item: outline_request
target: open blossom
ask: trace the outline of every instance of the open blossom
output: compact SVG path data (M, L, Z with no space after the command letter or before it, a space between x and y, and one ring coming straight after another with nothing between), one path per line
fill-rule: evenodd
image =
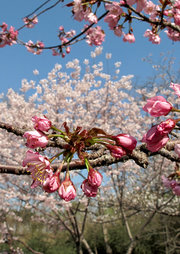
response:
M32 120L34 123L34 128L38 131L46 131L46 132L51 128L52 124L51 122L46 116L42 117L33 116L32 119Z
M82 21L84 18L84 11L81 0L74 0L73 3L73 11L74 19L78 21Z
M34 188L43 183L46 179L51 171L50 162L47 158L41 155L37 152L31 151L33 150L29 150L26 152L26 156L23 161L23 165L24 167L27 166L27 172L30 172L33 180L33 185L32 183L31 188Z
M26 18L28 17L23 18L23 20L27 28L33 28L35 24L39 23L38 22L38 20L37 16L32 17L34 18Z
M161 96L156 96L154 97L153 97L147 100L147 104L143 107L143 110L149 113L151 116L156 117L162 116L162 115L166 116L171 110L172 109L172 105L168 102L167 102L165 98Z
M104 21L108 23L110 29L113 30L116 26L119 20L121 15L123 12L122 8L121 8L119 3L115 2L112 2L112 4L106 4L105 8L109 11L107 15L105 16Z
M147 148L152 152L155 152L159 150L163 147L165 146L169 139L168 134L169 133L173 130L176 124L176 121L172 119L167 119L167 120L162 122L159 124L152 127L143 137L142 142L144 142L147 144Z
M180 33L177 31L176 31L173 29L169 27L168 27L166 31L165 29L165 32L169 38L170 39L174 41L180 41Z
M172 179L172 180L169 179L164 176L162 176L162 180L165 187L170 188L171 188L174 194L178 196L180 196L180 181L179 183L175 180Z
M138 4L136 6L136 10L137 12L141 12L146 6L147 5L147 1L145 0L127 0L127 4L131 5Z
M123 37L124 35L123 40L125 42L134 43L135 41L135 39L134 34L130 33L127 34L123 33Z
M33 148L42 147L42 148L45 147L48 143L48 138L41 132L36 130L34 131L28 131L24 133L23 137L25 137L27 139L26 144L27 147L31 148L35 149Z
M97 16L93 13L91 11L85 15L84 19L90 23L91 25L91 23L95 23L95 25L98 21Z
M60 179L59 177L60 173L53 173L53 171L51 171L48 175L45 181L44 181L42 186L45 191L45 192L50 193L54 192L58 190L60 186Z
M155 19L159 10L160 10L159 6L154 4L152 1L147 1L146 5L144 9L144 12L149 15L150 15L151 20L152 19Z
M42 53L44 47L44 43L40 41L38 41L34 44L30 39L26 44L26 47L28 51L36 55L38 55Z
M89 184L88 179L85 179L82 184L81 187L82 190L87 197L95 197L97 194L98 188L97 186L93 186Z
M100 187L99 186L101 185L103 177L102 177L101 173L100 173L94 169L92 168L90 168L88 174L88 183L92 186Z
M137 143L136 139L128 134L120 134L116 136L113 136L114 140L116 141L116 145L120 146L128 153L132 153L132 152L135 148Z
M100 26L96 26L98 27L92 27L89 29L88 30L86 33L86 41L90 46L94 45L96 46L100 46L104 40L105 36L105 34L103 30L102 30Z
M180 84L171 83L170 85L170 89L171 87L175 92L176 95L180 97Z
M144 34L144 37L148 37L149 38L149 42L150 41L154 44L160 44L161 40L158 34L154 33L149 29L147 29Z
M59 191L58 192L60 197L66 201L67 202L73 200L76 196L76 191L75 187L70 179L65 179L61 184L59 188Z

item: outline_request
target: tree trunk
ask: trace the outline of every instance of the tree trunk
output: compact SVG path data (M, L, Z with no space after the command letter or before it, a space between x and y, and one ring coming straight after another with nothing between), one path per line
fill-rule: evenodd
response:
M112 250L108 242L109 242L109 239L107 227L103 222L102 226L104 239L106 251L106 254L113 254Z
M87 250L89 254L94 254L91 249L87 241L85 240L87 239L83 239L82 242Z
M76 250L77 254L83 254L82 247L81 248L81 243L78 239L78 241L76 241Z

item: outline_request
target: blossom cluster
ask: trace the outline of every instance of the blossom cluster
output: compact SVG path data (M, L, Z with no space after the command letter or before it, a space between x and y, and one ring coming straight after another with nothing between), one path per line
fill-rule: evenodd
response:
M7 27L8 29L8 26L4 21L1 26L0 24L0 27L2 31L0 31L0 48L1 48L7 45L12 46L10 45L16 44L18 33L18 31L14 29L15 28L11 26L8 31Z
M97 194L103 178L100 172L92 168L88 159L88 155L85 151L85 148L95 144L100 144L109 149L112 156L116 158L120 158L127 154L131 154L135 148L137 143L135 138L127 134L120 134L116 136L109 135L99 128L93 128L89 130L82 130L82 127L77 127L72 133L66 123L63 124L65 131L60 130L53 126L50 120L44 116L44 117L33 116L32 120L34 124L34 131L28 131L24 133L24 137L26 140L26 145L28 148L35 149L39 147L44 148L47 146L49 139L58 137L63 139L66 143L63 147L63 151L55 155L49 159L32 150L28 150L25 158L23 161L23 166L27 167L27 171L31 173L33 181L31 188L41 186L46 192L50 193L58 191L60 197L66 201L70 201L76 197L76 190L73 183L70 178L69 169L69 165L75 153L77 153L79 159L85 163L88 171L88 177L82 182L81 189L87 197L95 197ZM52 161L61 155L64 157L58 169L54 172L53 168L51 165ZM62 168L65 162L67 163L66 173L64 181L61 182L60 175ZM52 133L48 132L52 129Z

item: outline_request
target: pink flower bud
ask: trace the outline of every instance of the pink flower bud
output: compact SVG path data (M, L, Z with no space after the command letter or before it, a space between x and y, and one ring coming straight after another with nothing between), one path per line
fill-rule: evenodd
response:
M87 197L95 197L97 194L98 188L97 186L93 186L89 184L88 179L85 179L82 184L81 187L82 190Z
M172 119L166 119L168 120L161 122L158 126L157 124L157 128L158 132L162 135L165 135L171 132L174 128L176 124L176 121Z
M26 146L30 148L34 148L33 149L38 147L42 147L42 148L46 146L48 143L48 139L42 132L38 131L28 131L24 133L23 137L27 138Z
M67 202L73 200L76 196L76 190L71 180L69 179L65 179L61 184L59 188L59 191L58 192L60 197L66 201Z
M47 131L51 128L51 124L52 125L50 120L45 116L41 118L36 116L34 116L33 115L32 120L34 123L34 128L39 131Z
M89 169L88 178L88 182L91 186L98 187L101 185L103 177L99 172L92 168Z
M150 113L151 116L158 117L163 115L165 116L171 111L172 107L172 105L168 102L167 102L165 98L161 96L156 96L154 97L153 97L147 100L147 104L143 107L143 110L149 113Z
M60 173L56 173L54 175L52 170L48 175L48 176L43 184L43 188L46 192L50 193L54 192L58 190L60 186L60 181L59 177Z
M126 152L122 147L113 145L106 145L106 146L110 151L111 155L116 158L120 158L125 155L126 155Z
M137 143L136 139L128 134L120 134L118 135L113 137L115 140L117 145L120 146L126 150L131 153L135 148Z
M144 142L147 144L147 148L152 152L155 152L159 150L163 147L165 146L169 139L168 134L169 133L170 133L175 126L176 125L176 121L172 119L168 119L168 120L162 122L158 125L153 126L143 137L142 142Z

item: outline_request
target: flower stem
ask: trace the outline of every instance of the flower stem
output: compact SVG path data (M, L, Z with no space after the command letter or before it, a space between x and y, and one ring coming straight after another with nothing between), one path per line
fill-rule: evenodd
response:
M171 110L171 111L176 112L180 112L180 109L174 108L174 106Z
M61 152L57 154L50 159L49 158L50 163L62 154L65 153L63 152L65 151Z
M51 126L51 130L52 129L63 134L64 136L66 133L59 129L54 126Z
M50 134L49 133L48 138L57 137L65 138L64 137L64 135L56 134Z

